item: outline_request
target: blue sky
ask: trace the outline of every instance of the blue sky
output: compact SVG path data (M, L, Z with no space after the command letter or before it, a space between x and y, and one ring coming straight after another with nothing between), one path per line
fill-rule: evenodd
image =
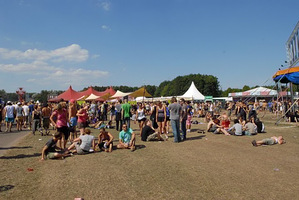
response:
M258 85L269 85L273 84L271 77L284 62L287 58L285 44L298 21L299 1L293 0L163 0L0 0L0 88L10 93L22 86L27 92L39 92L43 90L66 90L70 84L76 90L81 90L85 87L91 86L129 85L127 86L158 85L163 81L171 80L178 76L201 73L217 76L223 91L229 87L241 88L245 85L253 86Z

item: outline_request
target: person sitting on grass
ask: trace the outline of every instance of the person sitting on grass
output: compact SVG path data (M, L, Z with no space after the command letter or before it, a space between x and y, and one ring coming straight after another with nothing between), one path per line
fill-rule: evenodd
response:
M243 127L240 123L238 119L236 119L234 120L234 124L229 130L228 128L228 132L232 135L238 136L242 136L244 134L243 129Z
M220 120L217 118L213 117L209 123L208 122L207 131L209 132L213 132L215 134L222 134L222 133L226 135L227 136L231 134L226 130L223 128L224 127L220 125Z
M71 152L72 153L76 153L80 155L86 154L94 151L95 149L95 141L94 136L90 135L91 132L90 129L85 129L85 134L79 136L78 138L74 139L74 143L70 146L68 147L68 151L71 151L72 149L76 149ZM80 141L80 145L79 143Z
M245 136L246 135L250 135L248 136L255 135L257 134L257 127L254 123L254 117L252 117L251 120L248 120L243 129L244 129Z
M117 146L118 149L131 149L131 151L134 151L135 149L135 134L131 128L128 128L127 124L123 124L122 126L122 130L119 134L119 144Z
M62 133L58 132L56 132L52 138L46 143L42 150L42 155L41 159L42 161L46 159L44 158L53 159L62 159L67 156L68 156L68 152L58 147L57 146L57 141L62 139Z
M100 132L100 133L98 137L98 145L99 149L104 151L107 152L112 152L113 144L113 140L114 138L112 134L104 130L106 129L104 127L99 130Z
M256 147L258 146L265 145L283 144L286 143L283 137L281 136L275 137L277 136L273 136L270 138L266 138L262 140L258 141L254 140L252 141L252 145Z
M141 140L144 141L148 141L159 140L158 135L159 137L159 135L152 126L152 122L151 121L147 119L145 122L145 125L142 130L141 136ZM160 138L160 140L163 140L163 138Z

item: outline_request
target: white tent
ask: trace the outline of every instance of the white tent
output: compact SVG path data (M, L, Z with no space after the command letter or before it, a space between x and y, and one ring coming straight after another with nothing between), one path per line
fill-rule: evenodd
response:
M90 94L85 100L88 100L86 101L90 100L94 100L100 97L101 96L98 96L94 94Z
M205 99L204 95L201 94L196 87L193 81L192 82L189 88L184 95L180 96L180 98L195 100L203 100Z
M122 92L118 90L117 90L115 94L109 98L122 98L122 97L130 95L132 92L126 93Z
M263 87L258 87L247 91L241 92L231 93L230 92L228 96L231 97L270 97L277 96L277 92L278 91Z

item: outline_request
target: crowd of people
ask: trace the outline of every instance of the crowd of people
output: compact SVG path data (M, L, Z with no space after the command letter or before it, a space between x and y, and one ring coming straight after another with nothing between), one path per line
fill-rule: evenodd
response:
M142 141L167 141L169 138L170 129L173 135L173 142L178 143L187 139L187 135L191 130L192 123L199 123L193 117L202 118L207 125L206 131L215 134L219 134L239 136L246 135L250 136L265 132L265 125L259 120L257 110L268 110L273 113L273 104L260 104L256 102L251 104L240 101L235 103L230 101L225 104L218 102L194 102L186 101L182 98L178 100L175 96L168 102L146 102L134 104L128 103L128 99L120 100L113 102L98 102L84 103L80 105L74 100L66 102L54 103L18 102L14 105L9 100L4 107L0 106L1 116L0 121L5 120L5 132L11 132L12 126L15 120L17 131L21 131L28 128L34 136L38 130L42 136L49 135L51 129L55 129L56 131L52 138L47 142L42 151L42 161L46 158L60 158L71 155L74 153L83 154L94 152L96 149L107 152L112 152L114 136L108 130L113 128L119 131L119 140L116 148L134 151L136 147L135 142L137 136L140 136ZM273 142L269 142L270 140L252 142L253 146L258 146L262 144L273 144L277 143L281 144L284 142L274 142L284 140L281 136ZM98 139L90 135L90 128L99 129ZM139 134L136 134L131 127L131 122L138 123L138 130ZM68 140L71 145L67 147ZM232 120L235 124L230 124Z

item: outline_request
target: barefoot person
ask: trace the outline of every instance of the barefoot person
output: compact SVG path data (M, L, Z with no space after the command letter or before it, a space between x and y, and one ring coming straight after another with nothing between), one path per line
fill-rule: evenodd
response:
M131 151L134 151L135 149L135 134L131 128L128 128L127 124L123 124L122 126L122 130L119 134L119 144L117 146L118 149L131 149Z
M56 132L52 138L46 143L42 150L42 155L41 159L42 161L46 159L45 158L51 159L62 158L68 155L67 152L63 151L63 149L58 147L57 146L57 141L61 139L62 135L60 132Z
M285 142L284 138L281 136L275 137L277 136L273 136L270 138L266 138L262 140L258 141L254 140L252 141L252 145L256 147L263 145L269 145L280 144L284 144Z

